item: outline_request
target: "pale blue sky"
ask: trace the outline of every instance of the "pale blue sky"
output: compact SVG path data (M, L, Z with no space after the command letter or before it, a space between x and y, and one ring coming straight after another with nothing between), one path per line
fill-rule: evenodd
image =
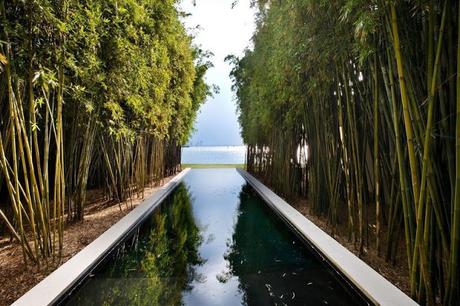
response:
M237 119L235 102L231 90L231 82L229 75L231 68L224 60L227 55L232 54L240 56L248 45L255 28L254 21L254 13L249 4L249 0L239 0L236 6L232 9L233 0L195 0L196 6L193 5L194 0L183 0L181 6L184 11L193 14L184 20L186 26L195 37L194 43L199 45L204 49L210 51L215 55L212 59L214 67L208 71L206 78L208 83L219 85L220 93L208 99L202 107L195 123L195 132L189 141L190 145L239 145L243 143L240 134L240 129Z

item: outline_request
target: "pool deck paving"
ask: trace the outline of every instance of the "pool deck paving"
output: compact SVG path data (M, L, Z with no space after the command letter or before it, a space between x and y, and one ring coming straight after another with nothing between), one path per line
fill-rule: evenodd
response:
M236 169L265 201L274 210L280 215L301 235L330 263L371 301L374 305L399 306L419 305L398 288L387 280L363 261L322 230L262 183L243 169Z
M309 220L249 173L242 169L235 169L248 182L274 211L278 214L305 239L340 273L345 277L375 305L389 305L393 306L404 305L419 305L373 269ZM191 168L187 168L178 174L169 182L90 244L11 305L17 306L42 305L51 305L59 301L71 289L102 260L106 253L110 250L161 203L175 188Z
M15 302L11 305L18 306L37 306L52 305L59 301L73 287L99 262L104 258L105 254L115 246L127 234L148 215L173 191L190 169L188 168L178 174L167 183L156 191L156 192L105 232L95 240L30 290Z

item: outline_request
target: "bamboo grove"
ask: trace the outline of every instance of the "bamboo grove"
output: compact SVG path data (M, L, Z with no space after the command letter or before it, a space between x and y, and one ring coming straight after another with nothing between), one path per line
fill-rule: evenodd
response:
M180 166L180 145L186 142L199 107L210 91L204 80L204 75L209 66L206 53L194 47L181 22L176 0L83 0L79 1L57 0L0 0L0 234L8 232L21 244L25 260L40 265L58 259L63 246L63 230L65 223L83 220L87 189L93 188L103 189L107 199L115 203L124 202L136 193L141 195L144 187L176 172Z
M333 229L345 231L360 253L371 247L390 262L402 257L408 267L412 296L422 304L458 305L460 280L459 256L460 252L460 50L459 21L460 9L458 1L448 0L389 1L383 0L348 0L330 1L290 0L280 1L260 0L253 3L257 8L257 28L253 38L253 47L247 50L242 58L228 57L234 66L232 73L239 109L244 141L248 144L247 161L249 170L265 180L286 197L307 197L310 208L314 213L325 216Z

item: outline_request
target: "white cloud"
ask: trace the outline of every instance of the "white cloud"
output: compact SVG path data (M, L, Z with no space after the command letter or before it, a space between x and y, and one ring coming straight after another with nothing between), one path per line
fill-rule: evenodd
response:
M229 76L231 66L223 61L227 55L232 54L240 56L248 45L255 28L254 19L254 11L250 8L249 0L239 0L237 5L232 9L233 0L183 0L180 6L183 11L192 15L185 18L184 23L189 30L195 37L194 42L205 50L211 51L214 55L212 59L214 66L207 74L206 78L209 83L219 85L221 92L213 98L209 98L203 106L195 124L196 132L191 139L190 144L215 145L237 145L243 143L239 134L240 128L237 121L236 107L231 90L231 82ZM192 2L196 2L195 7Z

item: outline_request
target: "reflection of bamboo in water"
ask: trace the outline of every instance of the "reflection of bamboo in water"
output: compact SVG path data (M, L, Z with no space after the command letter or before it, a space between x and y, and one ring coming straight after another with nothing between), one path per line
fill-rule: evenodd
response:
M110 304L122 301L126 304L157 305L177 305L181 303L183 292L190 290L192 282L203 277L196 272L195 268L203 262L198 252L198 248L202 241L199 230L193 217L191 203L190 194L185 185L180 184L151 217L121 246L114 253L110 261L97 272L102 279L113 280L122 280L115 282L108 281L104 286L85 286L72 297L74 304L91 303L105 303Z

